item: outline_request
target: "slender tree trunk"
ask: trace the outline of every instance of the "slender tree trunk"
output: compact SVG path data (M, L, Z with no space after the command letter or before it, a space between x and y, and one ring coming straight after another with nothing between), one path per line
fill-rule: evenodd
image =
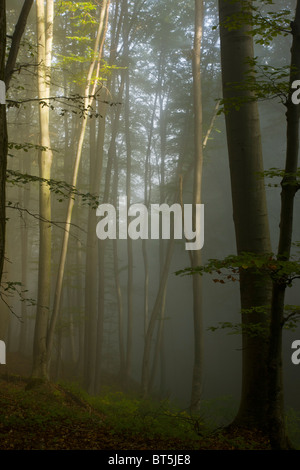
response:
M50 303L51 277L51 190L47 183L41 182L39 190L40 235L39 254L38 289L37 310L34 337L33 369L32 373L33 377L48 378L47 363L47 342L46 344ZM37 22L38 58L39 67L38 68L38 91L39 99L47 101L47 99L50 95L50 79L51 59L53 35L53 17L54 11L53 0L47 0L45 13L44 0L36 0ZM40 151L39 158L40 177L44 180L49 180L51 176L51 168L53 155L51 149L49 123L49 107L40 105L39 106L40 132L40 145L45 148Z
M125 74L125 93L124 114L125 130L126 152L127 156L126 165L126 193L128 208L131 203L131 165L132 153L130 129L130 88L129 63L129 40L128 1L124 0L124 21L123 25L124 31L123 37L124 45L124 60L126 65ZM132 241L130 237L127 238L127 257L128 261L127 276L127 335L126 352L125 377L125 386L126 386L131 372L132 358L132 345L133 323L133 256Z
M5 208L6 202L6 179L7 157L7 133L6 110L6 105L0 102L0 281L1 283L5 252L5 239L6 217L6 212ZM5 64L6 42L6 4L5 0L1 0L0 3L0 72L0 79L3 83L5 80Z
M123 308L122 293L120 284L119 273L118 246L118 240L114 238L113 243L114 271L115 284L116 288L116 293L118 309L118 341L119 345L120 367L120 375L122 379L124 374L125 366L125 357L124 334L124 313ZM114 171L113 194L113 199L114 207L117 207L118 201L118 160L115 154L114 163Z
M195 210L197 204L201 204L202 175L203 163L202 106L201 73L201 48L203 25L203 0L195 0L195 27L193 57L193 80L194 102L194 146L195 144L194 168L193 205ZM194 413L200 411L200 405L202 389L203 349L202 303L202 280L200 276L193 276L193 304L194 326L194 360L191 403L191 411ZM201 265L201 254L200 250L196 250L191 253L191 265L194 267Z
M21 281L23 288L27 289L28 283L27 277L28 269L28 218L26 212L20 219L21 250ZM22 354L26 354L27 350L28 321L27 303L24 300L21 304L21 315L22 321L20 326L19 345L19 352ZM19 200L24 201L24 207L29 207L30 189L25 187L21 187L19 191ZM21 167L24 174L30 174L30 165L29 160L23 158L23 164L20 160L20 169ZM28 118L26 122L31 122ZM29 114L27 112L27 117Z
M167 290L167 281L164 286L164 290L163 290L159 316L158 320L156 342L155 349L153 357L151 373L149 383L149 393L153 388L155 379L158 367L158 365L163 365L165 362L163 356L164 351L163 346L164 333L165 319L165 309ZM162 380L160 380L160 388L162 394L164 389ZM162 370L160 374L160 379L162 378Z
M148 210L150 203L150 193L151 189L150 185L151 181L150 174L151 176L151 164L150 160L152 140L154 125L154 121L158 96L158 89L155 96L154 103L149 132L147 149L145 161L144 188L144 204ZM146 336L149 318L149 268L147 246L147 240L142 238L142 251L144 266L144 336Z
M300 79L300 1L297 0L295 19L292 25L292 32L293 38L291 52L290 91L286 105L287 109L286 115L287 121L287 146L286 151L285 174L281 183L282 188L281 195L281 205L279 241L277 255L277 259L281 261L289 261L290 255L293 229L294 207L295 194L299 188L296 175L298 165L299 143L299 129L300 107L292 103L292 82ZM273 449L288 449L290 445L287 438L285 421L282 370L282 329L284 322L284 302L287 283L284 278L274 280L273 285L271 309L269 364L269 403L268 416L271 442Z
M105 293L104 284L104 269L100 271L98 266L98 275L101 273L99 280L98 301L97 332L96 355L95 384L95 391L98 393L100 389L101 381L102 354L104 323L104 291ZM98 156L95 171L95 179L96 177L95 187L98 186L97 191L101 190L100 189L103 161L104 145L105 127L106 105L100 105L100 114L102 117L99 123L97 143L97 154ZM98 247L98 256L99 254L99 240L97 241ZM106 97L106 92L104 95L104 102ZM94 226L94 233L95 231L95 224Z
M224 23L235 15L240 15L243 2L233 2L226 0L219 0L223 94L227 111L225 115L230 169L234 224L235 228L237 253L250 252L258 254L270 253L271 249L264 181L257 176L263 169L260 127L257 103L253 99L251 92L240 86L238 91L229 84L236 82L243 84L249 71L248 58L253 58L253 42L250 25L244 24L233 29L227 29ZM267 395L267 334L269 322L268 315L262 315L255 307L270 306L270 282L266 276L254 274L250 272L241 271L240 278L240 294L242 313L242 322L244 326L242 341L243 352L242 365L242 392L239 412L235 420L236 424L254 425L264 430L266 423ZM248 325L253 326L258 325L266 332L252 336L247 333ZM229 107L231 98L240 100L240 109L236 110ZM251 314L243 313L243 309L253 309Z
M160 312L163 301L166 285L168 278L169 269L173 253L174 245L174 240L175 239L171 238L168 243L167 251L162 271L159 282L159 287L154 305L152 311L146 335L144 349L142 365L142 393L144 397L147 397L149 393L150 377L150 371L151 351L152 341L156 323Z
M91 393L95 392L94 379L96 367L96 348L97 338L98 292L98 268L97 263L98 259L98 247L95 229L96 223L96 216L94 208L89 208L88 216L87 229L86 255L85 278L85 329L86 333L85 340L85 353L88 358L85 362L85 373L87 390ZM94 117L90 122L90 190L92 194L96 194L100 191L96 184L96 176L100 175L96 171L96 160L98 160L98 155L96 152L96 121Z

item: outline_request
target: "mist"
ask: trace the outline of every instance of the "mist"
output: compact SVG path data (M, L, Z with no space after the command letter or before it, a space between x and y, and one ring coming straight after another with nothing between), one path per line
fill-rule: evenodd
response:
M242 392L243 352L241 321L240 281L228 276L220 283L217 273L177 274L190 266L194 250L187 249L188 238L172 236L176 216L170 218L170 236L164 239L161 225L154 238L150 220L148 236L140 238L143 226L136 221L135 237L116 236L116 224L133 222L133 214L123 221L118 201L127 196L128 207L142 204L150 218L151 205L195 206L195 147L193 69L193 48L195 13L193 1L128 1L119 2L54 2L53 32L50 67L43 68L39 54L43 53L39 36L35 1L30 11L6 97L8 145L6 193L6 240L0 304L0 339L6 346L6 363L0 365L0 374L45 378L54 383L73 383L94 397L108 389L173 403L181 410L191 412L195 358L195 334L200 338L201 362L201 382L198 393L197 413L210 419L216 414L219 425L228 425L238 410ZM222 259L237 252L225 117L223 111L218 5L214 0L205 2L201 48L202 148L201 203L204 209L203 233L204 241L197 253L203 267L212 259ZM284 167L287 140L285 107L279 95L270 97L258 99L264 170ZM300 339L300 327L295 323L292 328L283 329L282 356L285 411L299 417L300 366L292 363L292 342ZM254 54L264 72L263 66L288 67L290 63L291 33L254 44ZM265 186L272 252L276 253L279 237L281 179L265 177ZM7 52L23 3L6 0ZM195 330L193 295L195 278L201 285L201 326ZM299 281L296 277L286 291L285 305L299 306ZM294 203L293 242L300 241L299 196L296 192ZM288 19L293 20L297 1L287 1ZM299 246L295 243L291 253L298 260ZM274 12L282 11L279 2L274 2ZM269 7L261 5L261 14L266 15ZM42 125L40 120L49 118L49 125ZM37 80L44 76L44 89ZM217 403L212 412L207 403ZM114 221L106 213L111 207ZM195 241L201 240L198 229Z

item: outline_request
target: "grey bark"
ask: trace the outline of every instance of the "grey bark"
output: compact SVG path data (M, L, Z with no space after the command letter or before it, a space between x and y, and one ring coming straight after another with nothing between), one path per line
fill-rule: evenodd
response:
M202 118L202 100L201 77L201 48L203 29L203 0L195 0L195 26L193 56L193 82L194 104L194 172L193 195L193 203L194 211L197 204L201 204L202 196L201 197L202 187L203 159L203 141ZM200 276L195 275L192 280L193 286L193 308L194 330L194 358L192 388L191 399L191 412L195 413L199 412L202 392L203 356L203 336L202 313L202 282ZM191 253L191 266L194 267L201 265L201 250L196 250Z
M271 249L264 181L257 176L263 169L260 127L257 102L253 98L252 92L240 86L238 91L228 84L235 82L243 83L249 71L248 58L254 58L253 42L250 25L242 24L231 30L227 29L224 23L231 19L233 15L240 15L243 2L231 2L227 0L219 0L219 5L223 94L227 112L225 116L230 169L233 212L236 239L237 253L248 252L259 254L270 253ZM259 325L265 332L251 337L247 332L247 328L243 329L242 344L243 353L242 362L242 391L240 407L235 423L248 425L252 424L265 429L266 421L267 397L267 349L268 315L263 315L254 309L258 306L270 306L270 281L266 276L253 274L247 270L242 270L240 276L240 297L242 310L254 308L252 314L242 313L242 322L245 327ZM240 100L240 110L232 109L228 104L232 98Z
M8 56L6 64L5 75L5 79L6 89L8 89L13 74L22 37L25 30L26 25L27 21L33 2L33 0L24 0L23 6L13 33L11 45Z
M292 27L291 69L290 78L290 90L286 105L287 110L286 115L287 122L285 174L281 183L281 205L279 242L276 259L287 262L290 258L293 230L294 210L294 202L296 193L299 188L296 175L298 165L299 145L299 130L300 108L292 102L292 81L300 79L300 1L298 0L296 8L295 18ZM287 435L285 420L284 397L282 370L282 329L284 322L284 316L285 294L287 286L287 279L274 279L272 292L269 357L269 382L268 397L269 401L268 416L271 444L274 449L288 449L290 445Z

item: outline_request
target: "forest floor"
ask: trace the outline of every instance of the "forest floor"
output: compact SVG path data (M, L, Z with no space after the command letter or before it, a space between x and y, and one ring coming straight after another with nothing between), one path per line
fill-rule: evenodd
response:
M189 415L167 408L156 402L145 402L134 397L129 397L121 392L108 392L98 397L92 397L67 384L35 382L21 375L4 373L0 377L0 450L161 450L270 450L269 441L257 431L240 429L230 432L224 428L212 431L208 431L200 420L191 419Z

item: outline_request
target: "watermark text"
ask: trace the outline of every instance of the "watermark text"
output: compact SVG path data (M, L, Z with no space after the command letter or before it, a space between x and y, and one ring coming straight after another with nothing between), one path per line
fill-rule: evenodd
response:
M6 364L6 346L4 342L5 341L0 340L0 364Z
M204 244L204 204L196 204L194 209L192 204L184 204L182 209L181 204L174 204L170 206L167 204L151 204L150 217L148 213L148 208L143 204L138 203L128 206L127 197L119 197L118 212L112 204L102 204L97 207L96 215L102 217L96 227L96 233L98 238L102 240L109 239L127 239L128 237L133 240L142 239L148 239L150 234L150 239L170 239L173 235L175 239L186 239L185 250L200 250ZM149 229L149 222L152 223Z
M6 87L4 81L0 80L0 104L6 104Z

